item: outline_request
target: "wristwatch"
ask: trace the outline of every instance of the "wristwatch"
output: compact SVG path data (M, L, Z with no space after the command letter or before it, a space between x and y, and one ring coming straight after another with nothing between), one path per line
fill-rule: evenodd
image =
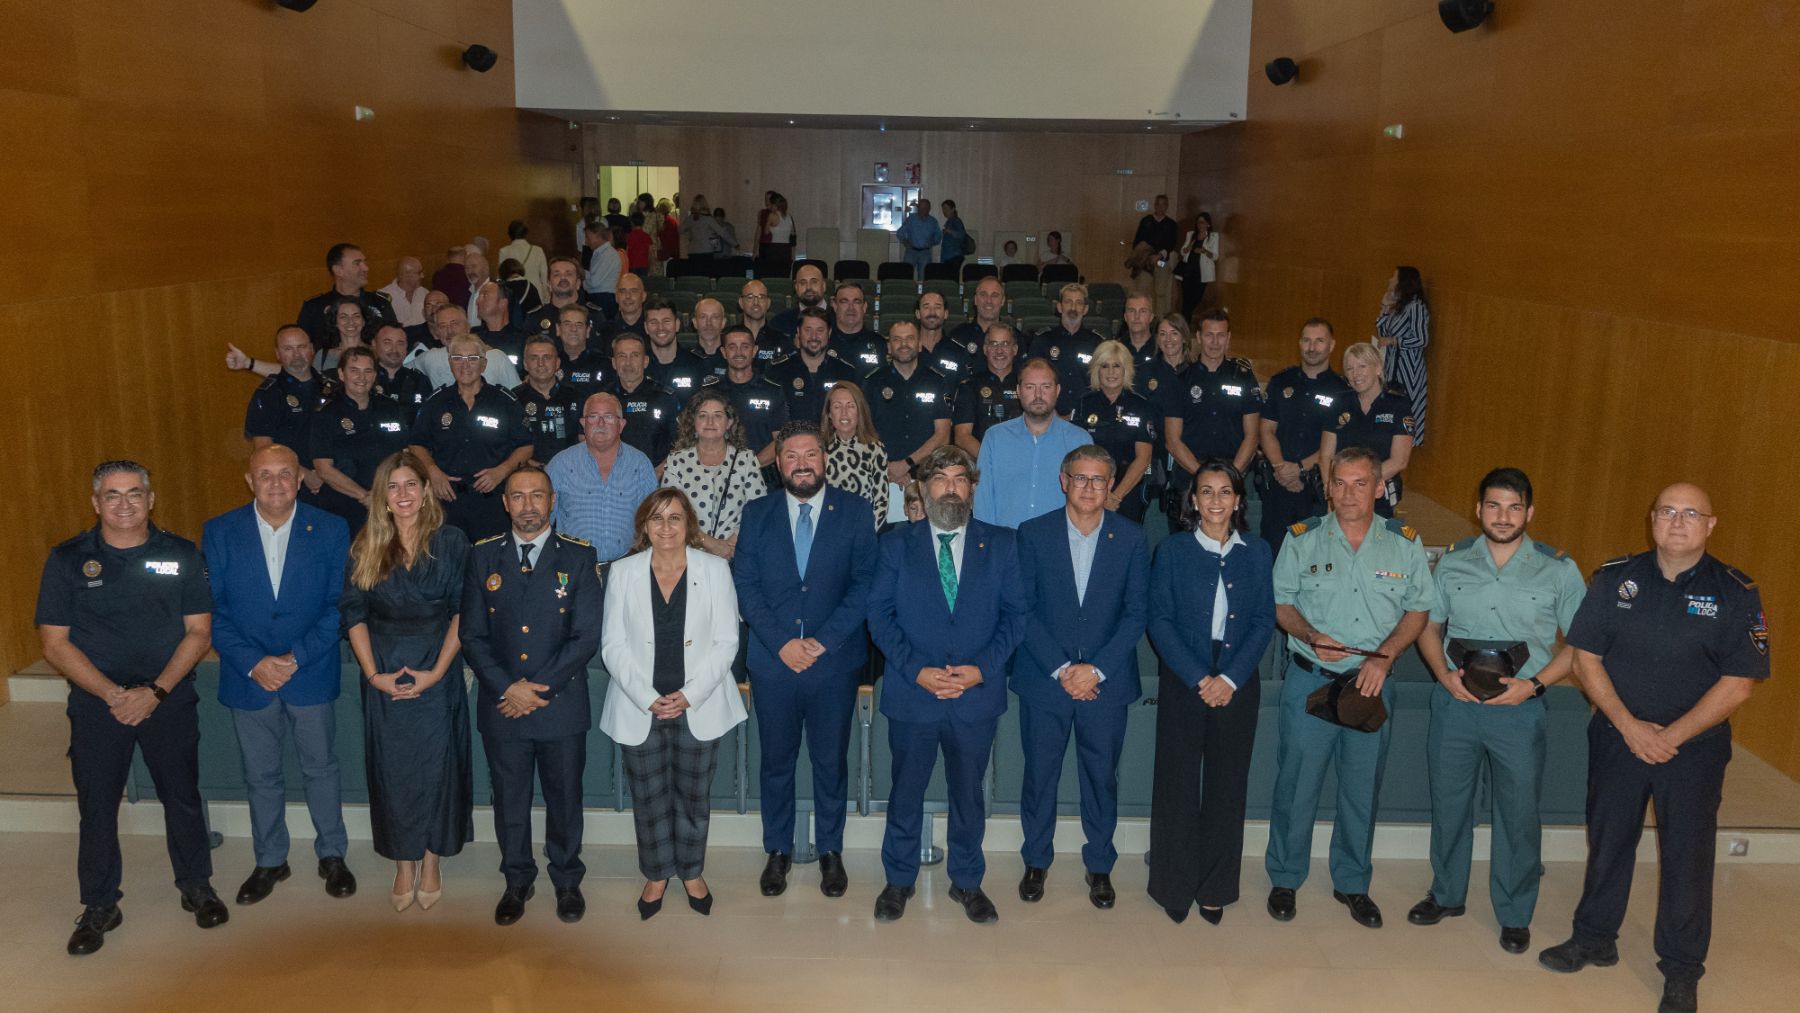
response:
M1547 687L1538 677L1534 676L1529 680L1534 687L1533 698L1542 697L1547 691Z
M149 688L159 702L163 701L168 696L168 691L154 681L149 683L147 688Z

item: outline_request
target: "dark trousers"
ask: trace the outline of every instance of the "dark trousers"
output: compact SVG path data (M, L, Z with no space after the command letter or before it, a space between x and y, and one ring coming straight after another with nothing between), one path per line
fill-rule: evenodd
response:
M751 672L752 699L757 713L760 751L759 781L764 850L793 854L796 838L795 780L803 732L811 764L815 812L815 847L820 852L842 852L847 803L847 752L860 672L856 670L819 675L792 672L783 666L779 672Z
M1669 979L1696 980L1702 976L1710 942L1717 811L1720 803L1724 772L1732 754L1729 731L1724 728L1685 743L1675 757L1664 764L1646 764L1633 755L1615 727L1597 712L1588 728L1590 755L1586 809L1589 855L1582 895L1574 916L1574 937L1594 944L1615 941L1626 912L1647 801L1654 806L1659 846L1659 892L1654 938L1659 970Z
M586 870L580 856L583 833L582 777L586 758L586 734L539 740L483 737L490 775L495 829L502 856L500 869L508 887L521 889L534 883L538 870L532 847L531 811L534 798L534 772L545 801L545 852L552 882L558 891L579 887Z
M881 855L888 884L903 887L914 886L918 875L924 796L940 750L944 756L949 805L947 870L953 886L964 889L979 888L985 873L985 859L981 849L986 825L982 786L998 724L998 718L974 722L950 720L932 723L889 720L889 735L893 774Z
M1203 302L1205 291L1208 283L1198 280L1198 266L1189 266L1194 279L1182 278L1182 315L1191 325L1195 312Z
M1117 823L1117 773L1126 727L1126 707L1100 702L1073 702L1073 707L1062 709L1036 704L1021 696L1019 707L1020 734L1024 755L1023 781L1020 811L1024 839L1021 854L1027 867L1048 868L1054 859L1053 843L1060 777L1071 730L1075 738L1081 819L1085 840L1082 855L1084 867L1089 872L1110 874L1118 856L1112 840ZM1124 678L1136 676L1133 672L1114 676ZM1049 678L1040 673L1025 676Z
M1193 903L1217 908L1239 899L1247 786L1260 702L1260 685L1255 675L1235 691L1229 704L1220 708L1209 707L1166 666L1159 666L1159 677L1148 892L1163 908L1184 911Z
M646 741L636 746L621 746L632 801L640 870L647 881L661 881L676 877L687 881L699 878L703 872L710 813L710 791L717 760L718 740L700 741L691 734L685 715L673 720L654 719Z
M1292 524L1323 515L1326 511L1326 505L1323 498L1312 485L1306 485L1300 493L1292 492L1275 482L1267 489L1261 491L1262 509L1260 526L1263 539L1270 544L1272 552L1278 554Z
M765 263L771 268L778 268L782 271L787 271L792 263L795 243L762 243L758 256L759 262Z
M500 489L496 489L484 494L478 492L466 481L455 485L456 499L442 503L446 523L461 529L472 543L509 530L509 521L502 501Z
M141 750L164 812L166 842L178 889L207 885L211 875L210 843L198 787L198 695L191 680L181 683L140 725L122 726L108 712L71 714L70 758L79 811L78 872L82 905L106 907L121 899L122 859L118 836L118 811L129 774L134 749Z

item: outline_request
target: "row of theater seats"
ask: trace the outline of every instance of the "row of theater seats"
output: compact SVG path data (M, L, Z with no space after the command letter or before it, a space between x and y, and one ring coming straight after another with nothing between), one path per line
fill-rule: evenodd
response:
M664 276L673 279L721 279L754 277L765 280L788 278L803 264L810 264L825 272L827 278L837 280L883 280L915 279L913 265L902 262L886 262L873 265L874 275L869 261L856 259L837 260L829 263L821 259L802 259L791 263L784 261L759 261L746 256L727 258L675 258L666 263ZM952 281L972 285L984 277L995 276L1006 282L1026 282L1059 285L1082 280L1078 268L1072 264L1054 264L1041 268L1028 264L999 265L969 262L962 264L931 263L924 267L923 281Z

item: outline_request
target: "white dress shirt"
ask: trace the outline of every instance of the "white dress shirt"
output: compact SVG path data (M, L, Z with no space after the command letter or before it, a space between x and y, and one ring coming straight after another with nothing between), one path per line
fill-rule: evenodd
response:
M929 522L931 537L931 557L935 567L942 543L939 536L945 534L951 534L955 536L950 543L950 547L953 565L960 584L963 556L963 550L967 532L966 525L953 529L941 529Z
M1215 586L1215 595L1211 621L1211 640L1223 641L1229 607L1226 585L1222 573ZM1199 545L1204 549L1221 557L1221 572L1224 566L1224 558L1233 547L1245 545L1243 541L1234 529L1223 543L1213 540L1197 527L1193 533ZM1237 683L1220 673L1222 679L1236 689Z
M425 323L423 312L425 298L428 293L428 286L422 284L416 287L410 297L404 292L397 279L378 291L388 296L394 310L397 321L403 328Z
M272 595L278 598L289 540L297 507L291 509L288 517L276 527L266 520L260 510L252 507L258 528L264 557L270 580Z

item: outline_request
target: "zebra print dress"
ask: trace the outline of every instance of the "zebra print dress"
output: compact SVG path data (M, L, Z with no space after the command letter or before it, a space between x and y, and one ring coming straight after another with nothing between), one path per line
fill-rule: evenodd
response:
M1380 315L1376 322L1377 334L1395 339L1394 345L1387 350L1384 380L1404 389L1411 402L1414 425L1413 437L1415 447L1425 443L1428 400L1428 388L1425 351L1430 339L1430 311L1422 298L1416 298L1406 305Z

